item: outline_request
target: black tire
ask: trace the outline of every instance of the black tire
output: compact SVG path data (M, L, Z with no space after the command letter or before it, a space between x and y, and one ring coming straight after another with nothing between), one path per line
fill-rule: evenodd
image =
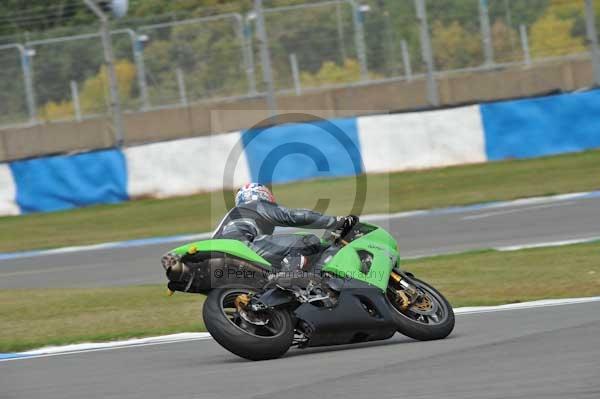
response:
M434 297L444 312L444 316L437 322L426 322L415 319L416 314L409 311L403 312L397 308L386 294L386 298L390 304L392 316L397 326L398 332L411 338L422 341L436 340L445 338L453 331L455 323L455 318L453 310L451 306L444 296L436 289L424 281L411 277L411 282L419 287Z
M206 328L217 342L227 350L243 358L251 360L264 360L278 358L285 354L291 346L294 335L294 328L290 314L287 310L281 309L271 311L271 317L277 322L278 332L271 336L265 336L257 335L235 324L226 315L222 303L234 294L251 292L251 290L242 288L230 288L228 289L216 289L210 292L204 304L203 311L203 317Z

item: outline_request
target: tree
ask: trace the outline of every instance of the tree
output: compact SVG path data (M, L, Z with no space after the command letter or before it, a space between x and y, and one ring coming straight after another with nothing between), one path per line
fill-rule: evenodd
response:
M358 81L360 78L360 67L357 61L352 59L346 59L342 67L331 61L324 62L318 72L314 74L307 72L301 73L301 82L304 87L318 87L323 85L340 84L354 82Z
M551 0L495 0L488 2L490 15L490 19L493 21L500 19L504 20L504 23L511 28L516 30L520 24L527 26L532 25L546 10Z
M583 37L574 34L574 26L577 18L581 11L581 6L574 3L566 3L562 1L553 0L542 17L535 22L531 28L530 37L532 57L542 57L557 56L582 52L586 50L585 43Z
M479 37L468 32L455 20L448 25L444 25L441 21L437 20L433 23L432 34L432 41L434 52L436 68L440 70L445 70L462 68L470 66L474 66L482 63L482 44Z
M342 42L338 37L336 11L335 4L311 9L279 12L266 14L266 26L270 44L272 64L277 88L292 88L292 76L289 58L290 54L295 54L297 58L301 72L317 73L325 62L329 61L340 64L344 62L342 51L343 47L348 51L347 57L355 57L355 48L352 33L352 16L350 7L345 2L341 6L341 24L344 34Z
M146 64L152 105L172 104L178 93L176 69L181 69L184 74L188 96L191 100L216 96L229 96L243 93L247 88L246 74L243 64L242 48L237 36L233 19L229 18L210 22L170 27L146 31L150 39L144 51L144 57Z
M79 94L81 108L83 114L94 114L103 113L107 110L108 96L108 77L106 69L103 65L96 75L86 80ZM126 60L119 60L115 66L116 71L120 97L124 104L126 104L131 101L132 92L136 74L134 65ZM72 118L75 114L73 101L69 100L64 100L60 101L49 101L40 109L40 118L47 120L56 120Z
M507 62L514 61L518 59L522 59L522 54L520 46L516 48L515 43L518 43L519 39L517 32L509 27L500 20L498 18L494 23L491 29L492 33L492 37L495 59L496 62Z
M0 5L0 36L17 34L23 31L37 31L49 29L67 24L88 22L96 18L92 15L86 16L83 3L79 0L56 0L52 1L42 0L3 0Z
M1 0L0 5L0 36L15 35L26 31L30 32L41 31L68 26L79 26L97 23L97 18L84 4L82 0ZM175 1L153 0L138 0L130 6L129 17L137 18L152 17L164 14L181 14L182 18L192 16L201 11L206 10L210 13L219 13L219 7L226 12L228 8L248 9L252 0L179 0Z

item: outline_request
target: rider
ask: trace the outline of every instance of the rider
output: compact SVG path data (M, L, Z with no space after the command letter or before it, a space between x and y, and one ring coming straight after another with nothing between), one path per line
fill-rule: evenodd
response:
M271 191L264 185L257 183L248 183L239 189L235 197L235 207L229 211L215 231L212 238L223 238L239 240L246 243L256 252L268 260L277 268L291 270L298 268L308 270L308 257L315 255L319 252L321 247L319 238L314 235L281 234L276 236L272 235L276 226L289 227L299 227L313 229L345 229L357 223L359 219L353 215L342 217L327 216L311 210L286 208L277 204Z

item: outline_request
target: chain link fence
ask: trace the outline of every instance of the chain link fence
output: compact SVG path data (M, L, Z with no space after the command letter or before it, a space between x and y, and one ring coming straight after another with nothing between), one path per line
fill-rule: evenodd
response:
M65 37L32 40L26 43L28 49L33 55L32 60L33 86L38 102L37 117L42 120L64 120L98 116L106 113L110 102L106 68L104 64L102 40L98 33L90 33ZM139 108L139 102L136 97L138 89L134 84L137 71L133 62L133 52L135 32L126 30L116 30L111 33L115 54L117 70L119 77L121 99L125 110L134 110Z
M147 107L176 105L208 99L229 97L255 93L256 79L252 64L250 43L246 44L246 32L243 17L239 14L232 13L215 16L143 26L138 29L139 36L145 48L142 58L145 64L148 89Z
M512 64L526 66L539 61L561 57L589 57L594 44L590 36L590 21L585 0L331 0L305 3L269 1L263 10L267 40L264 44L257 35L257 15L248 10L182 20L129 21L121 22L111 32L122 109L126 112L178 106L209 100L261 96L266 92L260 53L261 45L268 46L275 92L291 94L324 87L345 86L390 79L412 79L423 74L438 75L446 72L487 70ZM110 113L110 95L101 37L91 26L83 31L44 32L43 37L30 37L14 42L0 41L0 126L90 118ZM425 3L425 18L421 18L416 7L420 1ZM594 0L596 21L600 21L600 0ZM426 61L428 46L433 56L429 69Z
M347 1L330 1L321 3L265 9L264 14L276 90L300 89L338 83L350 83L360 79L355 43L353 39L355 31L352 20L352 7ZM354 69L347 77L342 76L326 81L318 73L323 69L348 66L348 62L354 62ZM256 40L253 47L258 47Z

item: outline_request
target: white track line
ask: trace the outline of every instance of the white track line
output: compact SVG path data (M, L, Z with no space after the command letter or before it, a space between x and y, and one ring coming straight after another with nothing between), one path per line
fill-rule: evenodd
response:
M590 237L573 239L556 241L532 243L508 246L485 248L461 250L452 252L438 252L424 253L408 256L402 256L401 260L414 260L441 256L467 254L480 251L491 250L505 252L528 249L554 247L577 244L583 244L587 243L600 242L600 236Z
M485 210L539 204L547 204L564 201L591 198L600 198L600 191L586 192L564 194L551 196L526 198L508 201L502 201L435 209L411 211L387 214L374 214L361 216L361 220L372 222L416 216L427 216L473 212ZM24 252L6 253L0 253L0 261L22 258L90 251L136 247L205 239L211 236L211 232L197 234L154 238L125 241L103 243L91 245L66 247L46 250L37 250Z
M65 247L53 249L28 251L24 252L4 253L0 253L0 261L22 258L64 254L101 250L128 248L171 243L183 242L187 242L209 238L212 234L212 231L203 233L187 235L142 239L126 241L111 242L89 245Z
M571 200L576 200L590 198L596 198L600 197L600 191L595 191L591 192L584 192L538 197L534 197L505 201L499 201L460 206L425 210L417 210L404 212L375 214L361 216L361 220L372 221L418 216L422 216L442 214L450 214L472 212L491 209L497 209L530 205L547 204Z
M600 236L596 236L594 237L583 238L548 242L534 243L528 244L508 246L494 248L495 250L500 251L516 251L524 249L551 247L563 246L567 245L589 243L600 241Z
M101 343L85 343L60 346L51 346L29 351L11 354L0 354L0 362L14 360L47 357L71 354L110 350L136 347L160 345L165 344L210 339L212 338L210 334L206 332L198 333L183 333L160 336ZM14 357L2 357L8 355L14 355Z
M209 333L181 333L169 335L103 343L86 343L63 346L47 347L26 352L7 354L0 354L0 362L74 354L147 346L212 339ZM491 306L469 307L455 308L455 314L460 315L480 314L484 313L537 308L579 304L585 303L600 302L600 296L594 297L541 300L519 303Z
M600 296L594 297L573 298L559 299L553 299L532 301L526 302L492 306L463 307L455 309L455 314L477 314L510 310L532 309L533 308L548 307L578 304L585 303L600 302Z
M505 210L501 210L472 215L461 218L463 220L476 220L490 217L499 215L503 215L529 211L534 210L563 206L567 205L571 205L575 203L574 201L566 201L568 202L563 202L532 206L520 208Z

